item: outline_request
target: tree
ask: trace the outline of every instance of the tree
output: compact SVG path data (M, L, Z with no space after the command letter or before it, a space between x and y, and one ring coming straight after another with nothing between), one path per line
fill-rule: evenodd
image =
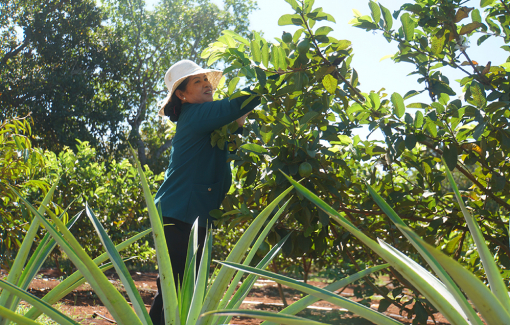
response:
M223 10L208 0L189 1L181 0L176 1L163 0L152 10L147 9L144 0L132 1L109 1L106 5L112 25L122 38L122 42L126 51L123 55L127 58L126 65L120 77L124 86L126 100L123 104L125 109L129 112L127 121L130 126L130 142L137 148L138 156L142 164L148 164L153 171L161 172L167 164L167 158L163 154L171 145L171 139L165 139L164 135L166 126L156 114L159 108L156 102L166 96L167 90L163 82L164 73L174 63L183 59L189 59L204 66L204 61L200 56L201 51L224 29L233 30L243 35L247 35L248 15L255 7L253 1L225 0Z
M248 39L227 31L204 54L210 64L224 59L232 78L225 95L238 96L232 92L240 77L246 77L262 100L262 108L249 116L255 121L245 129L243 140L247 142L231 157L236 168L237 185L232 188L223 205L227 212L213 211L219 223L233 225L249 220L288 185L281 171L301 180L302 184L347 217L352 223L375 238L381 238L412 257L417 258L415 250L398 236L366 191L366 184L371 184L414 230L480 275L481 263L458 206L445 184L441 160L445 160L448 168L467 178L471 185L463 192L475 214L484 216L481 226L488 244L503 267L510 268L507 224L510 202L509 167L509 126L510 56L506 63L481 66L467 55L466 39L478 32L483 32L477 43L481 46L487 37L502 37L508 44L510 13L506 1L482 1L487 16L483 22L479 10L464 7L461 1L416 1L404 5L392 15L385 7L369 1L371 16L358 14L352 22L354 26L368 30L380 30L387 41L399 43L393 61L412 63L425 89L404 94L386 94L384 90L363 92L360 88L356 71L350 64L353 51L349 41L332 38L330 26L313 27L319 21L334 22L334 18L313 6L314 1L287 0L294 11L279 18L279 25L297 25L298 29L290 40L286 34L272 43L255 34ZM328 216L298 195L288 205L287 218L279 223L268 237L270 245L292 230L292 237L283 249L284 256L302 260L315 259L323 254L341 256L353 266L350 270L381 261L354 238L329 220ZM445 65L464 71L467 77L461 80L464 101L449 97L455 95L446 76L439 69ZM383 295L386 302L422 316L426 302L421 300L410 310L400 301L401 287L394 289L392 298L372 284L372 289ZM362 125L368 125L371 131L380 128L385 136L384 141L363 141L351 131ZM229 148L241 144L226 129L212 134L212 144L222 147L230 140ZM404 103L423 90L430 95L430 103ZM313 173L299 173L302 163L310 163ZM393 270L391 276L397 280L396 285L407 285ZM413 117L405 108L419 108ZM275 81L267 78L276 74L281 76Z
M45 166L44 151L32 147L31 134L31 119L27 117L3 121L0 125L0 237L0 267L9 269L12 258L19 249L20 241L26 231L26 224L30 222L28 210L19 209L19 198L7 186L13 186L18 191L27 197L38 197L37 193L41 192L45 195L49 189L49 179L44 177L34 178Z
M89 141L99 148L102 155L112 154L123 136L123 97L118 76L123 65L122 50L117 42L117 37L112 29L104 25L104 13L96 6L94 1L70 1L50 0L41 2L29 0L23 1L3 1L1 19L2 41L0 47L0 120L15 116L23 116L31 112L34 122L35 145L45 149L60 151L66 146L74 147L76 138Z

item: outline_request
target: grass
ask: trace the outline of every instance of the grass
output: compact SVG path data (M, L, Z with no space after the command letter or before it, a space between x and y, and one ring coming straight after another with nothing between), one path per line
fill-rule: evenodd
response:
M60 325L54 321L46 315L44 314L43 314L37 318L36 321L41 324L44 325ZM20 303L17 310L16 309L16 313L23 315L28 312L31 308L31 306L26 304ZM60 304L58 304L54 306L55 308L61 311ZM11 322L10 325L15 325L15 324Z

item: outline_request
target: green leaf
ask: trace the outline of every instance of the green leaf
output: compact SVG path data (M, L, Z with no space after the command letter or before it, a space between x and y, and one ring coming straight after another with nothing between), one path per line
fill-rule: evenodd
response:
M377 110L380 108L380 99L379 95L375 92L371 91L369 95L369 98L372 104L374 109Z
M477 22L482 23L482 20L480 12L478 9L474 9L471 13L471 17L473 22Z
M322 83L326 90L331 94L335 94L338 83L338 80L331 75L329 74L328 74L323 78Z
M447 177L453 189L456 198L474 241L485 271L491 290L497 298L505 311L510 311L510 298L508 295L508 291L501 276L500 271L494 259L493 255L490 251L486 243L482 232L478 224L475 219L467 209L464 204L463 199L454 180L452 175L448 169L446 169Z
M69 324L78 325L80 324L67 316L51 306L51 305L43 301L37 297L21 289L4 280L0 279L0 287L21 298L28 303L41 310L59 324L65 325ZM18 324L25 324L23 321Z
M267 149L257 144L252 143L248 143L241 146L240 149L247 151L253 152L257 154L264 154L268 153Z
M38 218L34 218L25 236L12 265L6 280L11 283L18 283L23 271L23 268L27 261L30 250L39 229L41 222ZM46 194L37 212L42 215L46 212L46 207L51 201L59 180L57 180ZM10 306L13 300L8 291L5 290L0 293L0 306Z
M370 0L369 5L371 12L371 14L373 19L376 24L380 24L379 23L381 16L381 10L377 4L373 1L371 1Z
M316 112L317 111L309 111L299 120L299 124L301 125L305 125L306 124L320 113Z
M482 325L481 321L456 284L446 272L441 265L430 253L424 245L424 241L413 231L409 229L402 219L398 215L369 184L367 188L373 199L377 204L411 243L417 250L443 282L442 283L429 272L420 265L394 248L379 240L379 242L383 248L413 269L419 273L421 278L438 290L438 294L447 300L456 311L460 313L459 322L465 323L468 318L472 323ZM441 309L443 306L435 304L436 308ZM458 318L459 314L451 314ZM434 300L439 297L433 297Z
M384 29L387 31L391 30L393 23L393 18L391 13L387 8L380 4L379 5L380 7L383 15L384 23Z
M412 103L406 106L409 108L426 108L430 106L430 105L423 103Z
M262 59L262 61L263 65L267 68L269 68L269 51L268 44L266 43L264 43L262 47L261 53Z
M80 271L76 271L60 283L41 299L51 305L56 303L73 290L86 281ZM150 228L130 238L115 247L119 252L127 248L135 242L152 232ZM34 307L26 313L25 316L31 319L36 319L42 312ZM103 253L92 261L97 265L99 265L106 262L108 258L108 253ZM104 271L114 266L110 263L101 265L101 270Z
M505 324L510 319L510 315L504 306L490 291L487 286L478 279L472 272L467 270L455 260L447 256L435 248L422 241L422 244L438 263L440 263L444 268L452 277L459 286L466 294L477 310L480 313L487 324ZM480 320L477 324L483 324ZM508 295L505 291L507 295L506 299L508 299Z
M227 258L227 262L233 262L238 263L245 254L248 248L252 243L259 231L265 223L267 219L273 212L284 197L294 188L290 187L283 192L262 211L253 221L244 233L230 253ZM205 297L201 311L203 313L216 309L222 298L224 293L232 280L232 276L236 271L226 267L222 267L219 272L214 282L210 286ZM209 323L210 317L205 316L200 319L200 323L205 324Z
M284 49L280 47L277 47L277 53L278 57L279 67L284 70L287 70L288 66L286 58L287 57L286 53Z
M322 288L315 287L309 284L303 283L285 276L264 270L257 269L249 266L228 262L219 262L219 263L229 267L249 273L258 275L285 285L296 290L299 290L347 309L352 312L357 314L377 324L402 324L395 320L370 308L331 292Z
M335 282L325 287L324 289L333 292L342 288L346 286L367 276L372 273L388 267L388 264L384 264L382 265L374 266L374 267L363 270L352 275ZM281 311L280 314L294 315L303 310L307 307L320 300L321 299L311 295L309 295L293 303ZM260 325L270 325L265 322ZM273 325L273 323L270 324Z
M444 290L437 286L433 281L437 282L433 276L421 267L418 268L410 267L410 263L404 257L398 258L388 251L386 247L382 247L383 244L378 244L357 228L353 224L310 191L302 185L298 183L291 178L286 176L289 181L303 196L315 204L333 219L375 252L382 258L389 263L408 280L448 319L451 323L460 324L467 324L464 317L459 313L459 309L454 306L444 295ZM421 275L426 275L426 279Z
M218 307L222 309L227 305L229 309L238 308L255 282L255 278L251 276L250 280L246 279L248 281L245 286L244 281L240 288L241 292L236 292L236 295L232 296L237 287L238 286L230 286L224 296ZM265 227L258 237L256 241L252 246L248 255L243 262L244 265L249 265L253 259L260 246L266 239L270 231L279 218L286 209L291 199L289 199L283 205ZM268 254L255 266L259 269L265 269L267 266L279 252L279 250L290 235L290 232L281 242L274 246ZM232 283L239 283L244 275L244 272L238 272L232 281ZM219 324L228 323L220 320Z
M251 52L254 62L255 61L258 65L261 61L261 52L259 44L259 42L255 40L252 40L250 44Z
M470 88L471 96L472 94L474 104L479 108L484 108L487 102L485 96L485 91L483 90L481 85L477 82L473 81L471 84Z
M405 140L405 145L408 150L411 150L416 146L417 140L416 136L413 134L407 134Z
M291 5L294 10L297 10L299 7L298 3L294 0L284 0Z
M299 317L262 311L256 310L216 310L208 312L204 313L204 315L234 316L249 317L273 322L278 324L293 325L327 325L327 324Z
M115 246L110 238L107 234L106 231L88 205L86 203L86 213L93 225L114 266L117 273L132 303L133 308L143 324L150 324L150 318L139 292L130 274L119 253L115 248Z
M411 18L410 14L406 12L401 16L401 20L403 27L405 37L406 41L410 41L414 39L414 35L415 23L413 19Z
M13 188L8 185L11 190L22 200L25 205L41 222L71 260L76 267L80 270L101 300L107 307L113 317L123 323L127 323L131 322L141 324L141 322L123 297L111 283L87 254L72 234L58 218L52 218L53 225L43 216L22 196Z
M173 302L177 301L177 291L175 285L173 272L164 234L163 221L156 206L143 169L134 150L131 147L130 149L135 161L143 191L144 197L146 202L155 244L159 273L160 277L168 280L161 283L163 302L167 302L163 308L165 315L166 321L176 325L178 321L180 321L177 308L173 308L169 302Z
M442 156L446 164L451 171L456 167L458 158L458 152L457 147L455 144L451 143L449 145L444 148Z
M351 144L352 144L352 140L349 136L345 135L338 135L337 137L339 141L330 141L331 144L337 144L345 146Z
M0 314L3 318L11 321L15 324L32 325L40 325L40 323L26 318L0 305Z
M480 2L480 6L483 8L487 6L489 6L493 4L496 0L481 0Z
M383 61L384 60L390 58L392 58L396 55L392 54L388 54L390 55L386 55L381 58L379 62Z
M327 26L323 26L319 28L318 28L315 33L315 35L326 35L330 32L334 30L331 27Z
M248 46L250 45L250 42L246 39L240 35L235 32L231 30L223 30L222 33L225 34L229 35L233 38L239 41Z
M441 36L443 37L439 37L439 38L435 36L432 37L431 48L431 52L436 55L439 55L443 50L445 43L446 39L444 35Z
M436 137L437 135L437 128L436 124L432 121L428 121L425 126L426 128L433 137Z
M278 23L279 26L291 25L295 25L299 26L303 25L303 21L301 16L298 14L284 14L279 18Z
M400 94L395 92L396 93L393 93L391 97L391 101L394 107L393 110L394 114L399 118L400 118L404 115L405 111L405 106L404 101L401 95Z
M274 69L277 70L280 68L280 64L279 60L280 60L279 52L277 46L273 45L271 48L271 57L270 61L273 66Z
M261 87L265 87L265 86L267 82L267 78L265 72L260 68L256 66L254 69L255 69L256 75L258 80ZM230 89L229 92L230 94Z
M235 77L229 82L228 91L229 96L231 96L234 92L240 79L239 77Z
M250 95L250 97L243 101L242 106L241 104L241 109L242 109L248 105L253 99L257 97L257 95Z
M416 129L420 129L422 127L424 120L423 113L421 111L417 111L415 115L415 120L414 125Z

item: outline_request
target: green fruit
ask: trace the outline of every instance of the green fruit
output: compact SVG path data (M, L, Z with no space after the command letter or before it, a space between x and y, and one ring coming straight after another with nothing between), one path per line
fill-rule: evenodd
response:
M295 50L296 49L296 45L294 43L290 43L289 47L291 50Z
M291 43L292 41L292 35L290 33L284 32L282 36L282 38L283 42L287 43Z
M312 167L308 162L304 162L300 164L299 169L298 171L300 176L304 178L309 177L312 173Z
M297 48L298 52L302 54L306 54L308 51L310 47L310 42L306 39L302 41L297 45Z

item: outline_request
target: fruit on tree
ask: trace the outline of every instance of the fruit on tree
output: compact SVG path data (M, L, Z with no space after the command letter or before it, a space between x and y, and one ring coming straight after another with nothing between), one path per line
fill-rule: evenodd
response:
M304 178L309 177L312 173L312 167L309 162L304 162L300 164L298 171L300 176Z
M297 49L300 54L306 54L308 51L310 47L310 43L309 40L306 39L302 41L297 45Z
M282 38L283 42L287 43L291 43L292 41L292 35L290 33L286 32L284 32L282 36Z

